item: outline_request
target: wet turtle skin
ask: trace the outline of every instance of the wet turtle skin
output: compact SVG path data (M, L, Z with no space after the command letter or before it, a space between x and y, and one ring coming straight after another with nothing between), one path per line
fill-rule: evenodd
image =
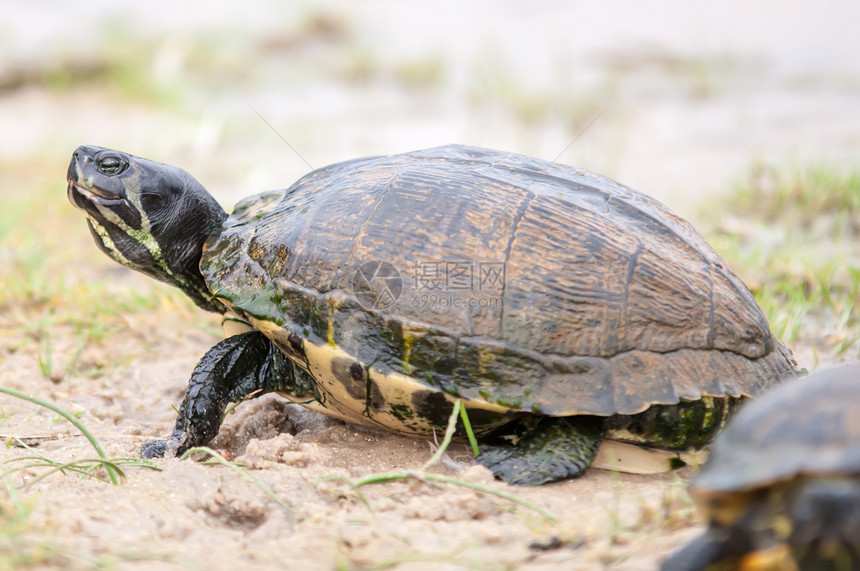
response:
M213 438L225 404L250 393L279 392L308 407L342 419L411 436L429 436L443 428L456 399L462 399L478 435L489 442L479 460L508 482L539 483L582 474L605 436L651 446L680 450L704 447L739 402L797 373L792 353L774 337L748 289L692 227L655 200L597 174L520 155L463 146L448 146L410 153L353 160L313 171L289 188L245 198L228 218L198 182L180 169L98 147L79 147L69 168L69 200L84 211L98 246L119 262L180 287L203 309L234 312L254 330L216 345L195 368L172 436L144 447L146 456L180 451Z
M715 441L708 461L690 484L690 493L709 521L707 531L664 563L663 571L748 568L754 560L769 561L773 568L851 570L860 568L860 363L821 372L785 383L744 406Z

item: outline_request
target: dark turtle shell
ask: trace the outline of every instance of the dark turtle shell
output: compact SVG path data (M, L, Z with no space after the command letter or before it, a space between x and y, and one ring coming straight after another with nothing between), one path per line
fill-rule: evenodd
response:
M689 224L671 213L661 203L592 172L518 155L462 146L447 146L401 155L363 158L313 171L286 190L266 193L241 201L221 234L208 240L200 266L212 294L247 317L317 379L327 407L404 432L426 432L426 425L406 417L425 401L460 397L469 405L499 414L517 410L553 416L636 414L653 405L712 397L753 395L796 370L790 352L775 339L748 289Z
M698 496L741 492L776 484L799 476L860 475L860 365L855 364L825 371L790 381L768 392L760 398L745 404L713 444L710 459L691 483L690 492Z

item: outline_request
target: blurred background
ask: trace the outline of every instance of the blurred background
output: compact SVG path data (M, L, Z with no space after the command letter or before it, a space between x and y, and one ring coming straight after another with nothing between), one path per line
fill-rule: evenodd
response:
M860 358L860 2L791 0L513 1L230 1L140 2L43 0L4 3L0 11L0 385L56 403L95 429L111 455L127 455L171 425L191 367L221 337L220 317L200 311L178 291L114 263L94 246L83 216L67 202L65 174L72 151L80 144L101 145L182 167L198 178L228 210L240 197L289 185L313 168L365 155L396 153L457 142L522 153L600 172L657 198L695 225L755 294L776 336L788 343L801 366L811 369ZM11 487L0 485L0 567L133 568L105 563L149 550L180 562L212 561L208 568L302 565L303 557L323 568L389 568L391 561L436 553L507 569L544 561L546 568L563 568L576 558L584 568L649 569L693 532L694 513L675 480L626 480L625 512L615 476L591 474L594 493L565 485L530 492L562 518L563 550L537 535L533 519L488 515L464 496L427 495L427 505L391 499L376 520L341 509L343 496L303 485L341 465L365 475L390 461L368 438L346 433L321 442L326 466L284 480L279 469L254 471L313 515L300 526L273 517L252 534L239 525L261 521L268 509L220 473L178 462L152 479L135 471L135 484L110 497L76 478L45 480L19 505ZM0 403L0 434L45 435L71 430L47 411L4 397ZM84 458L86 443L65 439L40 446L41 453ZM447 522L412 518L432 502L431 514L462 513L472 527L447 527ZM395 438L384 449L418 462L427 449ZM232 427L255 426L256 400L227 421ZM80 567L66 566L68 552L91 554ZM44 545L61 545L58 559ZM284 540L305 549L283 550Z
M699 228L751 287L784 339L812 342L815 362L822 343L834 351L857 340L854 311L860 275L857 244L860 185L856 167L860 149L860 4L847 1L824 2L731 0L718 3L608 1L599 3L556 1L276 2L192 1L179 4L129 5L97 0L81 3L47 0L4 6L0 30L0 313L51 302L55 311L75 285L101 305L105 293L92 290L100 277L141 291L154 286L101 256L89 242L83 219L66 203L64 177L71 152L78 144L96 144L181 166L193 174L229 209L239 198L268 189L285 187L313 168L364 155L396 153L456 142L517 152L595 170L660 199ZM33 329L30 316L11 321Z
M261 189L286 186L313 167L368 154L388 154L456 142L524 153L596 170L661 199L689 215L691 198L723 188L755 162L790 164L800 161L853 162L860 147L860 34L855 33L860 7L850 1L813 4L797 1L695 3L683 2L442 1L407 2L333 2L219 1L131 6L108 1L19 3L4 8L0 32L0 159L3 163L38 156L45 161L37 170L62 178L67 157L78 143L99 144L182 166L200 178L224 203Z

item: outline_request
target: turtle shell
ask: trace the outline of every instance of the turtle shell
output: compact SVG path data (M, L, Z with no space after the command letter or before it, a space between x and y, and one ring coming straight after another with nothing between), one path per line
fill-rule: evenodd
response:
M709 460L691 483L690 492L698 496L742 492L775 484L800 476L860 474L860 365L856 364L828 370L790 381L745 404L713 444Z
M359 159L315 170L287 189L254 196L239 203L220 234L208 240L200 266L212 294L245 316L317 379L326 407L355 412L387 427L408 432L420 431L418 424L403 423L403 415L429 400L464 398L469 406L501 414L514 410L554 416L635 414L657 403L755 394L796 370L790 352L773 338L766 320L748 289L689 224L654 199L594 173L524 156L464 146L447 146L406 154Z

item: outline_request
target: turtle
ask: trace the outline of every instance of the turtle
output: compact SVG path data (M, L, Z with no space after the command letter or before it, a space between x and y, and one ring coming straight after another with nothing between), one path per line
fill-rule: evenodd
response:
M690 482L689 491L709 523L706 531L663 563L663 571L752 568L860 570L860 363L821 371L784 383L743 406L714 442L709 459Z
M142 444L143 457L180 454L215 437L227 403L271 392L338 419L407 436L429 438L444 428L458 398L466 409L474 435L482 445L478 461L507 483L533 485L579 476L590 466L604 438L662 450L697 450L706 446L738 403L798 372L791 351L775 338L749 290L692 226L654 199L595 173L522 155L453 144L409 153L353 159L312 171L286 189L269 191L241 200L229 216L199 182L182 169L101 147L81 146L74 153L67 173L69 200L84 213L97 246L117 262L180 288L201 308L241 322L247 329L212 346L194 369L173 431L168 438Z

